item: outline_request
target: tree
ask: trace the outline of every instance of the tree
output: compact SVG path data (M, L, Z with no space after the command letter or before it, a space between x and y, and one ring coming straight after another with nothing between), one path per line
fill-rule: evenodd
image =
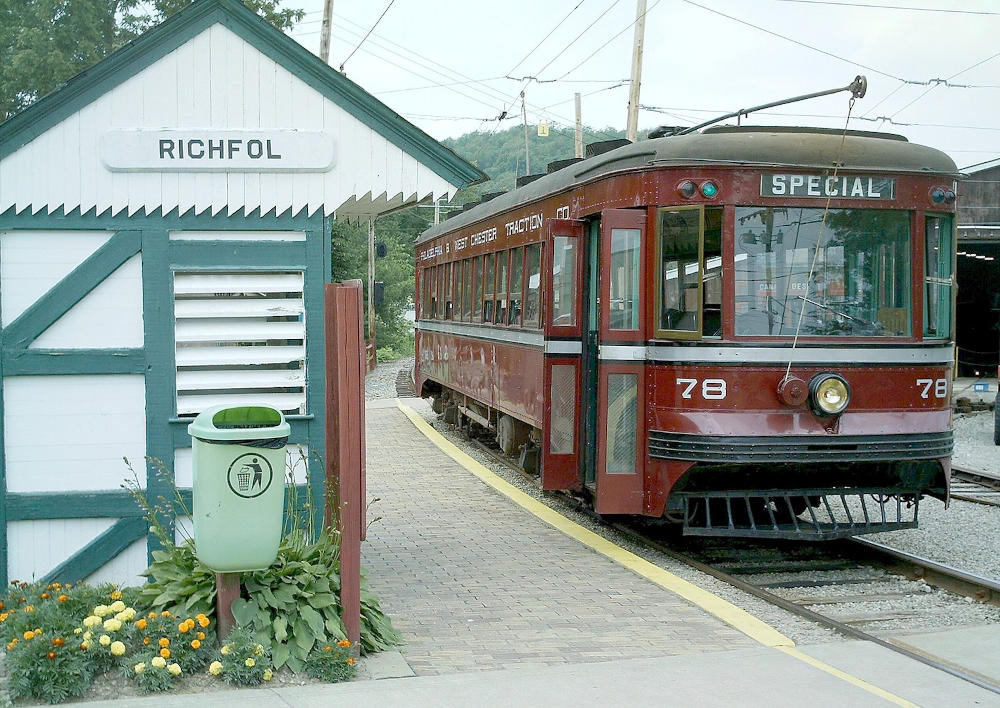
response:
M0 91L0 120L5 120L56 88L73 76L93 65L173 13L189 5L192 0L154 0L150 3L139 0L0 0ZM279 9L284 0L246 0L245 4L280 29L290 28L304 16L301 10Z

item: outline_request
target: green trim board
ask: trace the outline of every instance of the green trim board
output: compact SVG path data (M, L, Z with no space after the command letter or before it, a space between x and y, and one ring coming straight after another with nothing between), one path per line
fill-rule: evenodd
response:
M100 491L15 493L7 493L7 521L14 521L99 518L119 518L142 517L142 510L129 493L124 490L102 490Z
M243 270L263 269L268 270L302 269L307 267L306 242L287 242L253 243L225 241L170 241L168 250L170 266L174 270L217 270L221 268L239 268Z
M41 99L0 125L0 159L5 157L105 93L114 88L214 24L222 24L314 89L455 186L461 187L487 180L484 173L407 121L378 100L236 0L197 0L95 65L67 81L64 85Z
M143 538L148 533L145 519L126 518L118 521L87 544L79 551L57 566L38 581L43 584L55 582L64 582L77 583L91 575L109 562L135 542Z
M142 349L125 348L121 349L2 349L2 371L4 376L50 375L129 374L144 374L146 369L145 353Z

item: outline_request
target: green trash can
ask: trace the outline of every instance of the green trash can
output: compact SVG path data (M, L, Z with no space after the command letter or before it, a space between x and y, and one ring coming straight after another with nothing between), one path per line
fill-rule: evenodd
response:
M290 427L280 411L264 406L235 406L217 405L202 411L188 427L193 449L193 521L196 556L210 569L217 572L237 572L268 568L275 559L281 537L285 491L286 445Z

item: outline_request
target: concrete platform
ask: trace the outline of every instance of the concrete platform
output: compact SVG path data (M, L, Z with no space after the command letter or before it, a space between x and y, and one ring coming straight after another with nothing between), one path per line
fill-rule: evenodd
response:
M442 440L420 420L412 420L392 402L376 402L367 408L368 474L369 528L363 563L370 584L406 641L399 651L362 659L360 679L343 684L219 691L198 697L220 708L350 705L376 708L438 706L642 706L656 703L680 706L880 706L1000 706L1000 695L868 642L845 642L801 647L745 612L575 525L489 473ZM978 671L993 676L988 663L998 653L995 627L906 637L900 640L961 663L979 655ZM194 699L189 693L94 703L88 705L182 708Z

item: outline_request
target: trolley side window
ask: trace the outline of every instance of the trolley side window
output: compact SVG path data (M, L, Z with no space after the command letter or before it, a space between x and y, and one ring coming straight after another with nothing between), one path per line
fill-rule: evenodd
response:
M482 303L483 261L483 256L477 256L474 260L473 273L472 304L471 321L479 321L482 314Z
M497 281L495 305L494 307L495 323L500 324L505 324L507 313L508 268L508 251L501 251L497 253Z
M494 300L495 264L496 254L487 254L485 257L485 268L483 290L484 294L483 298L482 315L483 322L489 323L493 322Z
M910 336L910 215L904 211L865 209L795 208L736 207L735 246L736 335L761 336L902 336Z
M555 326L573 326L577 325L576 294L578 286L577 261L577 239L564 236L555 236L553 243L552 282L552 301L551 324Z
M508 324L515 326L521 326L523 283L523 256L524 250L522 246L511 250L511 257L510 268L511 272L510 295L508 309Z
M722 337L722 229L723 209L719 207L706 207L704 213L703 259L703 289L702 337Z
M460 319L460 299L461 277L461 261L456 261L450 264L451 269L450 288L447 306L447 319Z
M953 240L952 219L950 215L935 215L927 214L925 224L925 296L923 320L923 333L925 338L948 339L951 333L953 290L952 270L953 264Z
M700 269L703 208L699 207L672 207L659 210L657 227L658 296L658 330L672 332L690 332L695 337L700 329L701 274Z
M612 228L611 233L610 308L609 329L618 330L639 330L640 264L640 229Z
M524 326L535 328L539 327L540 321L541 269L541 243L535 243L526 247L526 294L524 306Z

